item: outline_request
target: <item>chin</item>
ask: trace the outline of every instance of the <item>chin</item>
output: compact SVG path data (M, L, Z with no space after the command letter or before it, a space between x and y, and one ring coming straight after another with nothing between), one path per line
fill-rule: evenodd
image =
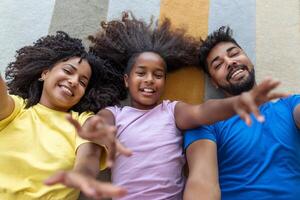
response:
M229 85L223 86L219 86L224 92L234 96L236 95L240 95L242 93L250 90L254 87L255 83L255 81L254 77L250 76L244 80L237 83L230 83Z

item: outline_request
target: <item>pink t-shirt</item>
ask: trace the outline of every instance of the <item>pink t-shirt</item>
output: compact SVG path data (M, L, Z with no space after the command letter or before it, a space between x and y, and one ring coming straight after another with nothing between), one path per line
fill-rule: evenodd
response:
M114 184L122 186L128 190L128 194L121 200L181 200L182 198L184 184L183 169L185 162L182 146L182 138L181 131L176 127L174 115L174 109L177 102L164 101L151 110L141 110L127 106L121 108L116 106L107 108L113 113L118 131L117 136L121 143L132 150L134 155L127 157L120 155L116 158L116 161L112 169L112 180Z

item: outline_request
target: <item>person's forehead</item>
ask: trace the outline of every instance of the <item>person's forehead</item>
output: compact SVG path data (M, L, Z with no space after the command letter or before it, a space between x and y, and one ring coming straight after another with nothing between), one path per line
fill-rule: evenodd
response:
M138 68L144 67L144 68L149 66L154 66L159 67L164 69L165 68L165 64L164 61L161 56L155 53L149 52L145 52L141 54L140 54L135 61L134 67L140 67Z
M232 48L233 47L239 48L240 49L237 45L231 42L221 42L217 44L212 48L207 57L207 60L212 60L217 56L219 56L223 54L226 54L228 50Z
M151 52L144 52L142 53L137 57L136 62L146 61L155 62L164 62L161 56L158 54Z
M83 59L76 57L75 58L71 58L64 62L63 65L64 66L69 66L73 68L75 70L80 74L85 75L83 76L90 77L92 72L92 71L91 67L89 63L86 59Z
M210 52L210 53L214 51L220 51L225 52L229 49L233 47L235 47L239 48L237 45L231 42L221 42L219 43L213 47L211 51Z

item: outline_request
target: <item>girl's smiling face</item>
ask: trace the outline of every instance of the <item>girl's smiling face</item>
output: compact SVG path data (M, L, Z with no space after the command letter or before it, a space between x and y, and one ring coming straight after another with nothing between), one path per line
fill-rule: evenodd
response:
M43 71L42 76L43 82L44 80L42 95L39 103L45 106L55 110L63 111L67 111L79 102L84 95L90 79L92 71L90 66L88 62L84 59L78 57L74 57L67 60L56 63L51 69Z
M130 95L131 99L131 105L132 107L144 110L151 109L157 105L163 92L165 84L166 72L166 67L165 63L161 57L157 54L152 52L145 52L138 55L129 73L130 74L125 74L124 79L126 86L129 90Z

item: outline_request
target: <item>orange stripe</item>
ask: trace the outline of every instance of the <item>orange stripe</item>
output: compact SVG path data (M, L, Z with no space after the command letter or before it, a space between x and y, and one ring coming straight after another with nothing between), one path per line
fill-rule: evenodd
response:
M207 35L208 29L209 0L161 0L160 15L160 20L164 17L170 18L174 26L186 27L189 34L196 37L204 37ZM188 67L172 73L168 74L166 87L165 92L163 99L180 100L185 102L194 104L202 102L204 97L204 84L205 84L203 71L202 72L194 67Z

